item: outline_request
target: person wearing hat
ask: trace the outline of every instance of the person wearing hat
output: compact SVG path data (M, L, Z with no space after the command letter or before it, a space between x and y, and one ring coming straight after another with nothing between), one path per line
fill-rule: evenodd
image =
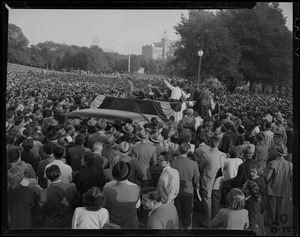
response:
M105 129L107 126L107 122L102 118L101 117L95 125L97 129L97 132L88 136L87 145L88 148L92 149L93 146L95 142L100 142L104 143L106 138L106 134Z
M62 146L57 143L58 139L60 136L60 134L59 134L57 129L59 128L57 126L53 128L49 131L47 133L45 137L47 138L48 142L48 144L50 144L54 150L55 147L61 147L65 150L64 151L63 157L67 157L65 156L67 155L65 147Z
M152 185L152 178L151 171L150 167L151 167L157 164L157 161L156 148L148 141L149 137L149 133L146 129L142 129L142 130L137 132L136 134L136 138L141 142L136 144L132 151L133 157L135 157L138 161L139 165L141 166L143 173L142 189L143 188L148 187Z
M167 153L166 151L160 153L158 160L159 165L162 167L162 172L159 178L157 186L157 189L161 195L161 202L164 203L170 203L174 204L174 201L177 196L179 192L180 181L179 174L178 170L175 169L171 167L171 163L174 159L172 155Z
M73 176L73 183L75 183L78 190L81 196L92 187L95 186L99 187L102 190L106 180L104 175L102 171L95 167L95 162L96 162L94 153L90 151L83 153L81 160L81 163L83 168Z
M275 127L273 131L274 133L276 129L277 130L281 131L282 135L283 135L282 140L283 138L283 142L286 146L287 138L287 136L285 127L283 126L284 118L281 116L277 116L274 121L275 125Z
M244 137L244 142L241 144L236 146L240 149L239 150L241 155L242 155L241 157L244 162L245 160L243 156L243 151L245 147L250 146L251 146L252 149L255 150L255 145L251 143L253 139L252 138L251 133L246 133Z
M131 123L126 123L126 124L122 126L122 130L125 134L128 133L132 133L134 130L134 128Z
M108 158L108 157L111 153L115 153L116 151L115 146L115 142L116 140L113 134L108 134L106 137L103 147L102 153L101 153L104 157Z
M168 149L162 145L164 140L163 136L158 132L155 132L149 136L149 139L153 144L156 150L156 157L160 157L158 156L163 152L167 151ZM160 176L162 171L162 167L157 163L157 164L152 166L151 169L152 182L152 186L156 187Z
M283 139L283 131L279 129L275 129L273 137L273 145L268 151L268 155L267 164L271 161L276 159L277 158L277 154L276 147L281 144L284 144Z
M266 167L266 163L268 158L268 148L266 144L266 139L263 133L261 132L256 135L255 156L255 158L264 168Z
M132 182L128 181L128 177L131 175L132 169L129 163L124 161L120 161L115 164L112 170L112 175L114 180L109 182L104 185L103 190L103 194L106 200L106 204L105 207L108 211L110 216L110 223L118 225L123 229L139 229L139 223L137 215L137 210L140 206L140 190L139 186Z
M250 179L250 166L254 164L253 163L257 162L253 159L253 156L255 151L255 147L248 145L242 150L244 161L243 163L239 165L237 174L235 178L234 179L234 186L238 188L242 188L246 181Z
M171 167L178 170L180 179L180 187L178 195L174 201L176 208L178 212L180 223L180 227L188 229L192 228L192 216L193 212L194 192L195 188L199 195L199 175L200 177L198 166L196 162L188 158L187 155L190 148L189 144L184 142L185 143L180 144L178 149L179 155L177 159L172 162Z
M131 147L129 143L125 141L124 141L119 144L118 143L117 149L121 156L120 155L120 160L126 162L128 162L130 165L132 170L131 174L128 178L129 181L134 183L138 185L139 186L141 186L141 182L143 179L143 175L142 170L137 160L130 155L128 154L131 154Z
M178 213L177 212L176 208L173 203L163 203L161 193L154 187L150 187L142 190L142 204L144 208L145 209L149 211L149 217L146 226L146 228L151 229L178 229L179 225Z
M267 211L267 217L265 223L267 225L273 224L278 225L280 224L279 220L283 213L283 207L284 199L292 197L292 190L293 168L293 164L284 158L287 154L287 147L283 143L276 145L275 149L277 154L277 158L269 162L266 169L266 183L267 205L266 207Z

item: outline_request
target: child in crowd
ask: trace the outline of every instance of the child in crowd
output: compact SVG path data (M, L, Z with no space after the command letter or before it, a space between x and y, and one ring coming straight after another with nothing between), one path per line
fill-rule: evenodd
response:
M259 230L260 229L259 225L263 223L260 223L260 209L259 202L261 202L261 198L259 192L259 188L258 184L251 180L247 180L245 184L243 186L243 191L245 195L245 207L248 211L249 215L249 230L252 230L256 235L260 235Z
M219 228L228 229L243 230L247 229L249 226L248 212L245 208L244 210L245 201L245 197L243 193L240 189L236 188L233 188L228 194L227 196L228 208L221 208L215 217L212 221L211 226L213 228Z
M107 209L103 208L105 200L105 198L102 193L100 188L94 186L94 187L90 188L84 195L83 193L83 201L84 207L77 207L73 215L72 224L72 229L102 229L104 225L104 224L109 222L109 214Z

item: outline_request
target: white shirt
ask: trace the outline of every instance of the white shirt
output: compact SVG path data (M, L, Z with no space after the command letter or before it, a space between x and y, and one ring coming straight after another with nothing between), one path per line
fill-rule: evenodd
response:
M167 87L171 90L171 94L170 98L173 99L179 100L181 97L182 95L183 99L185 99L187 98L187 96L182 89L181 90L178 86L176 87L173 86L165 80L164 81Z
M224 181L225 181L232 178L236 177L238 170L239 165L243 163L242 159L238 158L226 158L224 162Z
M100 210L96 211L90 211L85 208L87 207L77 207L74 212L72 222L72 229L102 229L105 223L109 223L109 213L107 209L105 208L101 208Z
M161 193L162 199L162 203L173 203L179 192L180 183L179 172L175 169L169 166L168 166L163 169L158 181L157 188L160 193Z

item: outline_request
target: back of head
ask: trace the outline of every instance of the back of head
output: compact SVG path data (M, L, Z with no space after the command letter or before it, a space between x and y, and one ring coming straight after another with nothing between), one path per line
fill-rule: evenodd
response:
M89 167L94 166L94 165L96 161L95 156L93 152L88 151L84 153L82 157L84 162L87 167Z
M61 159L63 157L64 153L64 148L60 146L55 147L53 149L53 153L55 157L55 159Z
M240 151L238 147L237 146L233 146L229 148L229 154L231 158L239 158L240 156Z
M51 182L56 180L60 177L61 173L59 166L52 164L54 165L49 166L46 170L45 173L46 171L46 176Z
M162 197L158 190L156 189L158 188L152 187L147 187L149 188L145 188L141 190L142 195L144 195L150 200L154 201L159 202L161 201L161 197Z
M251 196L252 196L257 200L259 197L259 187L257 183L251 180L247 180L244 186L244 188L248 190Z
M17 147L14 148L8 151L8 155L7 153L8 157L9 163L13 163L18 161L20 159L21 153L20 149Z
M211 138L210 136L210 144L211 148L217 148L219 144L220 140L220 138L216 136L212 136Z
M178 150L180 154L187 154L190 148L190 145L188 143L184 142L180 144Z
M103 149L103 144L100 142L95 142L93 146L93 151L102 151Z
M34 144L33 139L27 139L22 142L22 146L25 152L26 151L30 151L34 146Z
M228 194L227 193L227 197L228 207L233 210L240 210L244 208L245 204L245 196L243 192L240 189L236 188L232 188Z
M94 186L95 187L90 188L87 192L83 194L83 203L87 210L92 211L97 211L101 209L104 206L105 198L101 191L102 190L98 187Z
M26 171L25 163L21 161L19 162L18 162L12 167L7 171L7 181L8 189L15 189L20 187L22 185L20 184L25 175L25 169Z

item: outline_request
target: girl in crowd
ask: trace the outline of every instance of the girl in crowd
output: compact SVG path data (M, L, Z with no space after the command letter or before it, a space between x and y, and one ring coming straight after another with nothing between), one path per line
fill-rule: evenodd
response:
M260 235L259 231L260 227L259 226L263 223L260 223L260 209L259 202L261 202L261 198L259 192L259 186L255 182L251 180L247 180L245 184L243 186L243 191L245 195L245 207L248 211L249 215L249 230L252 230L256 235Z
M239 230L244 230L248 228L249 226L248 211L244 208L245 204L245 197L243 193L240 189L236 188L234 188L228 193L227 198L228 206L229 207L220 209L216 216L215 217L212 221L211 227L214 228L232 229Z
M100 188L95 186L91 188L84 194L83 195L83 201L84 207L77 207L73 215L72 224L72 229L102 229L104 225L104 224L109 222L109 214L107 209L103 208L105 200L105 198L102 193Z

